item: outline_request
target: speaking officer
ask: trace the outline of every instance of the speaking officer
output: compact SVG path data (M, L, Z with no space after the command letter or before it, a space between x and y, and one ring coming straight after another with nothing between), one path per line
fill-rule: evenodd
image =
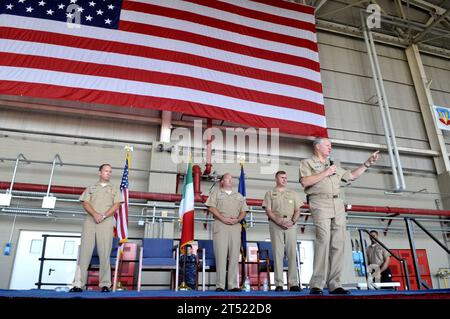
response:
M228 268L228 291L240 291L237 278L241 241L241 226L240 221L245 218L246 213L249 209L243 196L239 193L232 190L232 175L226 172L220 179L220 189L213 191L209 197L205 204L213 215L215 219L213 227L213 241L216 264L216 274L217 278L216 285L216 291L224 291L225 287L227 263L227 257L229 261Z
M288 262L288 282L290 291L300 291L299 282L297 274L296 251L297 240L296 233L296 228L295 224L299 217L299 209L301 205L299 195L294 191L287 189L287 175L285 171L278 171L275 176L276 186L273 190L266 192L263 204L269 219L269 229L274 259L275 284L276 286L275 291L282 291L284 282L283 279L283 264L285 248Z
M69 292L81 292L86 285L87 275L87 271L92 255L95 245L99 255L100 268L99 273L99 284L102 292L109 292L111 285L111 277L110 256L112 247L113 235L113 215L123 201L123 197L119 188L111 185L110 180L112 172L112 168L110 164L104 164L99 167L99 181L94 185L90 186L84 191L80 197L83 207L88 214L83 226L80 248L79 258L72 287Z
M310 282L310 294L323 294L322 288L327 285L331 294L349 294L350 292L342 287L341 279L344 262L344 255L346 224L346 215L343 201L340 194L340 181L351 181L356 179L360 176L375 162L379 159L379 151L374 152L364 163L352 171L345 170L335 165L329 158L332 150L331 142L325 138L318 138L313 143L313 157L300 162L300 182L305 191L316 230L316 236L314 253L313 272Z

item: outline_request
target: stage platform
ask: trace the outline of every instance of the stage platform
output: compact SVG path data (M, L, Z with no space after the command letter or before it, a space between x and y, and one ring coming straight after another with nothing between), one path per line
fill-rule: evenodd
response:
M316 295L309 295L309 290L305 289L300 292L291 292L287 291L279 292L269 291L233 292L197 291L193 290L187 291L158 290L126 291L120 291L105 293L94 291L84 291L80 293L58 292L53 290L37 289L29 290L0 290L0 299L12 299L16 298L37 299L135 299L172 299L195 300L232 299L238 299L242 300L247 299L271 299L269 300L281 299L350 299L450 299L450 289L416 290L405 291L383 290L350 290L352 294L343 296L339 295L330 295L327 290L324 290L324 294L320 296Z

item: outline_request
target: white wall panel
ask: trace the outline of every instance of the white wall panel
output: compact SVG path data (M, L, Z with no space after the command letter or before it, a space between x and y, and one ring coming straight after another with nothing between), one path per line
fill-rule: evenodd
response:
M158 130L156 126L138 123L138 124L127 121L119 120L110 120L58 114L16 111L5 109L0 109L0 128L38 132L50 134L59 134L115 140L126 140L144 143L148 143L155 140Z

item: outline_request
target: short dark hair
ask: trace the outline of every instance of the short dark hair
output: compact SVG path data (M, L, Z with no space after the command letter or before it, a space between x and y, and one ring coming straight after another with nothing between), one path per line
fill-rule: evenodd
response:
M286 172L282 170L278 171L277 171L275 175L275 179L276 177L277 179L278 175L286 175Z
M378 232L376 230L372 230L368 233L376 233L374 234L378 235Z
M103 171L101 170L106 166L112 167L110 164L106 163L103 164L99 166L99 171Z
M184 247L187 249L188 248L192 248L192 245L190 244L186 244Z

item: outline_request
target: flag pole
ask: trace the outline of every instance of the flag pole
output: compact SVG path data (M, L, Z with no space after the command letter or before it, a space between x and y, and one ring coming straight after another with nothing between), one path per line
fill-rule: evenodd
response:
M185 291L191 289L187 286L186 281L186 264L187 254L187 250L185 247L184 252L183 269L183 279L181 284L180 285L178 289L181 290Z
M119 279L121 276L123 264L123 249L122 244L120 239L118 243L116 261L113 284L113 293L117 290L123 290L122 287L123 287L121 282ZM126 152L126 159L128 167L128 173L130 170L131 158L131 154L134 150L133 146L131 146L127 145L123 147ZM117 234L118 236L118 231Z
M245 289L246 270L245 263L246 265L246 261L244 255L244 251L242 251L241 256L241 289ZM245 160L245 155L241 155L243 156L239 156L240 159L241 173L242 171ZM245 227L241 220L241 235L242 233L242 227ZM244 248L243 246L242 239L241 237L241 247Z
M178 290L183 291L190 290L190 288L186 283L186 266L187 254L187 250L184 246L190 242L185 243L183 244L180 240L181 245L180 250L184 255L183 266L183 271L182 269L183 275L183 279L179 287L178 286ZM192 156L190 152L189 154L188 159L187 174L189 171L189 167L192 163ZM184 182L183 191L183 196L187 195L185 193L184 195L185 188L184 186L187 185L188 177L189 176L186 176ZM183 224L183 220L181 220L181 224ZM182 233L183 231L183 226L182 228Z

